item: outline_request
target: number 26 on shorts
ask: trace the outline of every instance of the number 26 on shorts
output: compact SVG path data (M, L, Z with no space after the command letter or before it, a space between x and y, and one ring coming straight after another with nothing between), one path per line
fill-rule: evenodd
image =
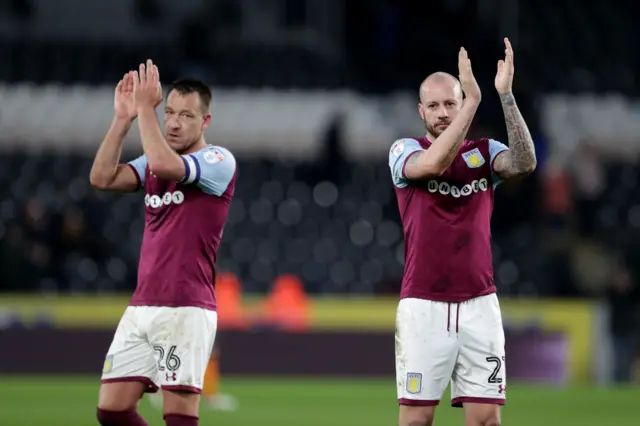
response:
M158 345L154 345L153 350L157 357L157 361L158 371L165 371L165 369L169 371L176 371L180 368L181 362L180 358L175 354L177 347L178 346L174 345L170 346L166 352L164 347Z

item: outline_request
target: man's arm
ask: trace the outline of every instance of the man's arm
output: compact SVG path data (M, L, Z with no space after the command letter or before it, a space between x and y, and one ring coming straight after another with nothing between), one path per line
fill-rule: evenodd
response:
M403 188L409 186L409 180L406 176L405 170L408 160L425 152L422 148L417 140L413 139L401 139L394 142L389 151L389 167L391 172L392 180L395 186L399 188Z
M536 153L532 138L526 123L522 117L515 98L512 93L500 94L500 99L504 113L504 118L507 125L507 130L509 149L502 152L496 157L493 163L493 172L497 174L502 180L510 179L516 177L525 176L533 172L536 168L537 162L536 157Z
M505 150L498 154L493 162L493 171L503 180L518 177L525 176L531 173L535 170L537 163L534 145L531 135L525 122L519 110L514 97L512 93L500 94L501 103L503 108L508 136L508 144L510 149Z
M471 62L465 49L461 48L459 52L458 63L460 86L466 98L462 107L457 116L443 133L434 140L428 150L420 151L410 156L404 166L404 177L410 180L425 179L430 177L442 175L455 159L464 140L481 100L481 92L472 71Z
M410 180L419 180L442 175L454 160L465 138L480 103L467 99L456 117L445 131L434 141L429 149L417 152L409 157L404 167L404 177Z
M185 176L186 167L185 160L178 155L167 143L161 130L157 116L155 107L151 107L138 108L138 122L143 150L146 156L149 166L151 172L156 176L163 179L178 181L182 180Z
M135 172L128 164L119 164L121 155L123 142L132 124L132 120L114 118L114 119L95 157L90 174L90 182L93 187L97 189L106 191L133 192L139 188L139 182Z

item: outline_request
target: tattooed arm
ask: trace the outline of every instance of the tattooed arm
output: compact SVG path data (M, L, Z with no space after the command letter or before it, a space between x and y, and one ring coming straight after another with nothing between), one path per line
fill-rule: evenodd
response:
M493 172L502 180L527 175L535 170L537 162L532 138L525 122L518 108L512 92L512 86L514 75L514 51L509 39L505 37L505 59L499 61L495 81L495 87L499 94L505 117L508 139L509 149L501 152L493 159Z
M518 177L525 176L531 173L535 170L537 162L533 141L527 126L518 108L513 94L511 92L500 95L502 105L505 117L508 139L509 149L498 154L493 163L493 171L503 180Z

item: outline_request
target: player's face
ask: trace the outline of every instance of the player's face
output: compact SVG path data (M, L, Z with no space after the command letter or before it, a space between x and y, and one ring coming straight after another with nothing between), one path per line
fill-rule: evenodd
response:
M176 91L172 91L168 95L165 108L164 120L165 136L168 143L176 152L181 153L187 151L195 144L199 141L209 124L211 117L209 113L203 110L198 93L192 93L182 94Z
M445 81L447 82L430 83L425 87L421 93L421 102L418 109L421 117L425 124L428 134L436 138L447 128L457 115L463 103L462 95L459 85L454 81Z

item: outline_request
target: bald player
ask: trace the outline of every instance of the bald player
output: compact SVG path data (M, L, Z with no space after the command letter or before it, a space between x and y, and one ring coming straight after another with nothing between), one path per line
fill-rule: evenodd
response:
M511 92L514 71L512 47L506 38L506 58L498 62L495 86L501 99L507 126L509 147L492 139L466 140L466 134L481 101L481 93L473 74L467 52L462 48L459 53L459 81L449 74L438 72L426 78L420 88L419 114L426 126L426 137L395 141L390 150L389 164L400 210L405 240L405 268L396 321L396 368L400 426L430 426L433 422L435 409L450 381L452 406L465 408L465 426L495 426L500 424L500 406L505 404L506 384L504 338L500 309L493 280L490 224L495 189L501 181L530 174L537 167L532 139Z

